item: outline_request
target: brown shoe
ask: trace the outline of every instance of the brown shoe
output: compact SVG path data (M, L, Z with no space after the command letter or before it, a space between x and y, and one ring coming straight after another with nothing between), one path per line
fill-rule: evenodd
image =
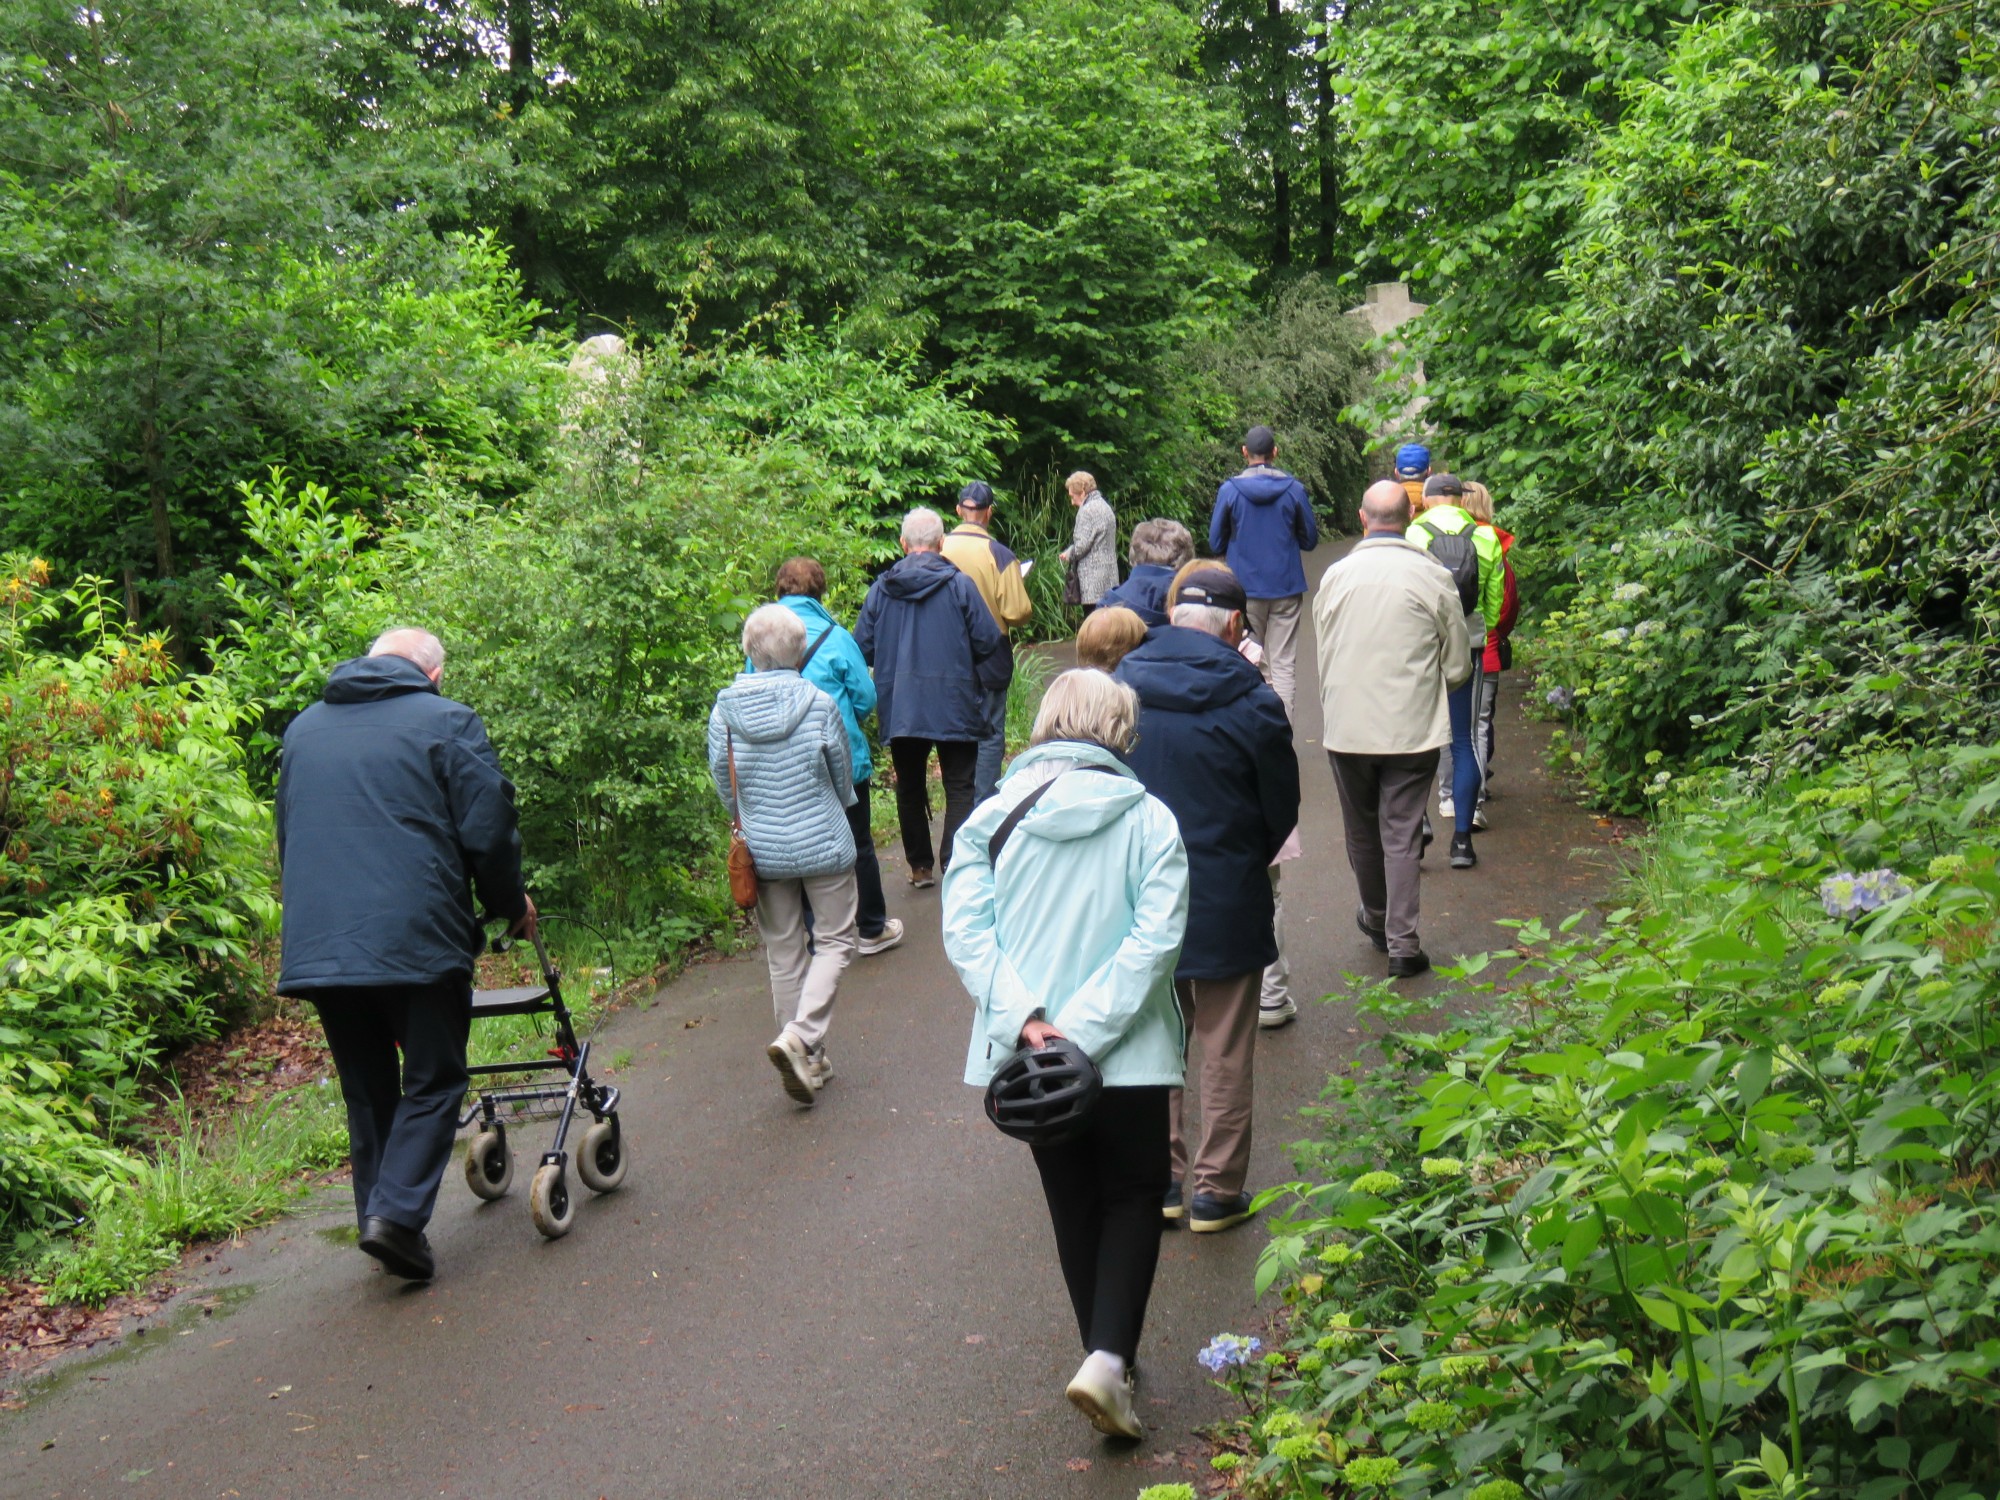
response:
M910 886L917 888L928 888L934 886L936 882L934 873L931 867L911 867L908 878Z

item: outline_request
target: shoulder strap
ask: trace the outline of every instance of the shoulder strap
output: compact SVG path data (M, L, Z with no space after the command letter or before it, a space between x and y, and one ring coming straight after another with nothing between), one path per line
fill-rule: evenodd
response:
M802 673L813 657L831 634L834 626L830 624L811 645L801 659L798 670Z
M733 750L733 731L726 726L726 735L728 766L730 775L732 827L740 836L741 832L740 797L736 765Z
M988 864L996 870L1000 853L1018 824L1049 789L1071 771L1065 770L1032 791L1011 809L996 828L988 843ZM1119 774L1109 768L1096 765L1077 765L1069 769L1094 771L1110 775Z

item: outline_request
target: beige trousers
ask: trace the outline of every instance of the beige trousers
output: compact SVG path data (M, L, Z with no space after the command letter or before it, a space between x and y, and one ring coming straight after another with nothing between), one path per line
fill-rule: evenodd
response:
M856 954L858 889L853 868L835 874L783 880L760 879L756 920L766 953L776 1022L780 1030L792 1030L813 1054L823 1046L841 974ZM804 915L804 901L809 898L815 921L810 953Z
M1303 597L1299 595L1285 598L1248 600L1246 613L1250 627L1262 646L1272 688L1280 698L1289 719L1295 719L1296 663Z
M1191 1050L1199 1050L1198 1064L1191 1067L1199 1091L1200 1141L1191 1154L1183 1129L1183 1089L1170 1091L1172 1173L1187 1195L1230 1199L1244 1189L1252 1143L1253 1071L1261 970L1242 975L1219 979L1176 980L1176 993L1190 1029Z

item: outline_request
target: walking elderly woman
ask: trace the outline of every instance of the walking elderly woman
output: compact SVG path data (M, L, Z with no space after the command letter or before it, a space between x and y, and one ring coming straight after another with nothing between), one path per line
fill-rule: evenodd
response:
M1059 675L1045 695L1030 741L995 793L966 823L943 888L944 946L976 1005L965 1082L982 1087L1018 1047L1066 1036L1092 1059L1102 1075L1104 1089L1083 1134L1061 1144L1033 1146L1057 1243L1059 1259L1087 1356L1066 1389L1068 1398L1104 1433L1136 1439L1143 1434L1133 1399L1134 1363L1160 1248L1162 1199L1169 1182L1169 1091L1182 1085L1185 1038L1172 982L1188 911L1188 864L1174 818L1164 804L1146 792L1119 757L1133 744L1139 708L1135 693L1098 670L1074 670ZM997 868L987 852L995 831L1016 807L1041 793L1005 841Z
M1095 608L1104 594L1118 585L1116 553L1116 520L1110 504L1101 493L1093 476L1084 470L1071 474L1066 483L1072 505L1077 508L1071 546L1060 554L1061 560L1075 572L1082 606Z
M716 789L741 825L758 873L757 923L769 969L778 1035L766 1050L789 1097L808 1108L833 1074L824 1043L839 981L857 948L856 844L844 810L855 798L847 733L835 701L799 674L806 647L805 626L795 612L775 603L755 610L745 623L741 645L752 666L719 695L708 726L708 761ZM810 938L804 920L808 899L816 922Z

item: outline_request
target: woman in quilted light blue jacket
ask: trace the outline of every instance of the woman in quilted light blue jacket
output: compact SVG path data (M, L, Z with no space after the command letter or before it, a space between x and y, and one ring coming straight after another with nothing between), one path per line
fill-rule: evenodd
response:
M758 870L757 923L766 954L779 1033L766 1050L789 1097L809 1108L832 1074L824 1042L840 977L857 949L856 844L844 810L855 798L849 742L838 704L798 672L807 644L800 616L779 604L755 610L745 624L742 644L752 666L719 695L708 725L708 763L719 795L740 823ZM804 919L808 900L816 922L810 940Z

